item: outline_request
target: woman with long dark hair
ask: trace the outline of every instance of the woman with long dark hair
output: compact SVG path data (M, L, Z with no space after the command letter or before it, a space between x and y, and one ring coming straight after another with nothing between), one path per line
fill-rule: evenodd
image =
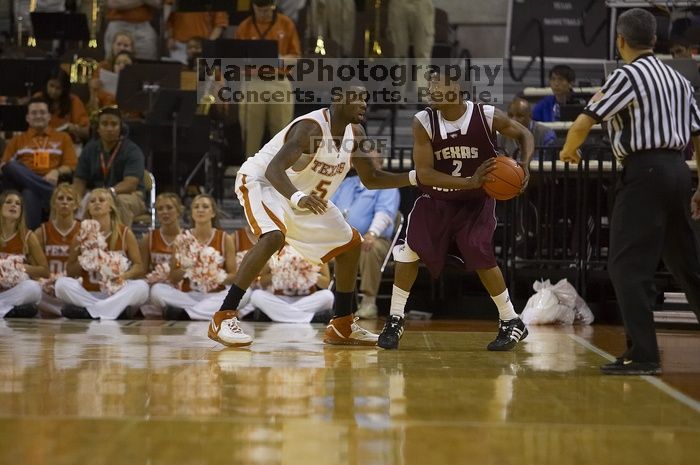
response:
M57 130L65 130L72 136L74 140L86 140L89 135L89 119L85 106L78 96L71 93L71 85L69 76L62 68L57 68L50 76L43 90L34 95L40 97L46 100L49 104L49 111L51 115L49 126Z

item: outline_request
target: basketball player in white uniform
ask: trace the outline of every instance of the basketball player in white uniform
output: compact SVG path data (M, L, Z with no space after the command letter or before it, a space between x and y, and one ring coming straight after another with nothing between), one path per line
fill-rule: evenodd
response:
M257 153L243 164L236 179L236 191L251 229L260 239L243 259L229 292L220 310L214 314L208 329L209 338L228 346L246 346L252 343L252 337L240 330L236 310L246 304L242 300L246 290L256 278L269 258L287 242L312 263L325 263L335 258L335 298L332 319L326 330L324 342L331 344L374 345L378 337L353 322L352 303L359 258L361 235L348 225L339 209L328 200L345 177L352 163L364 185L371 189L396 188L416 184L415 172L394 174L376 170L367 154L362 152L358 141L367 136L361 125L368 103L358 95L366 90L361 87L348 87L345 101L297 118L276 135Z

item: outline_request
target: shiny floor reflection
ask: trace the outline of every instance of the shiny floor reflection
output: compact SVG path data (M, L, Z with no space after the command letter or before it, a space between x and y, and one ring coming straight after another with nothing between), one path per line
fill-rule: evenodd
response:
M599 345L605 334L618 336L617 331L604 328L532 328L530 336L516 352L492 353L483 349L493 336L492 325L465 322L416 324L405 333L400 351L323 346L320 325L246 324L257 340L249 350L224 349L206 339L206 323L33 321L0 321L0 464L248 464L486 464L697 464L700 451L700 403L657 380L654 384L644 377L602 377L597 367L606 360L590 344ZM699 334L683 335L697 347Z

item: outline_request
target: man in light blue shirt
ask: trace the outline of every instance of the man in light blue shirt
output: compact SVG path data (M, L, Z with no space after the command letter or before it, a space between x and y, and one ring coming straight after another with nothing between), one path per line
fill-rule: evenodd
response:
M343 213L348 223L363 235L363 241L361 250L360 267L362 301L355 315L361 318L377 318L376 298L381 280L381 266L389 249L395 226L395 221L399 206L400 198L399 189L368 190L361 182L358 176L350 175L343 181L333 196L331 200ZM377 169L381 168L382 158L374 151L372 155Z

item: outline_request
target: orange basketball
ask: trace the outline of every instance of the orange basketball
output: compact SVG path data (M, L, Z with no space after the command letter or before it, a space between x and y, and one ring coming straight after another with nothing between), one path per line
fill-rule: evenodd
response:
M489 196L497 200L508 200L518 195L522 187L525 176L524 170L518 164L515 160L507 156L500 155L496 157L496 168L489 174L495 181L483 183L483 188Z

